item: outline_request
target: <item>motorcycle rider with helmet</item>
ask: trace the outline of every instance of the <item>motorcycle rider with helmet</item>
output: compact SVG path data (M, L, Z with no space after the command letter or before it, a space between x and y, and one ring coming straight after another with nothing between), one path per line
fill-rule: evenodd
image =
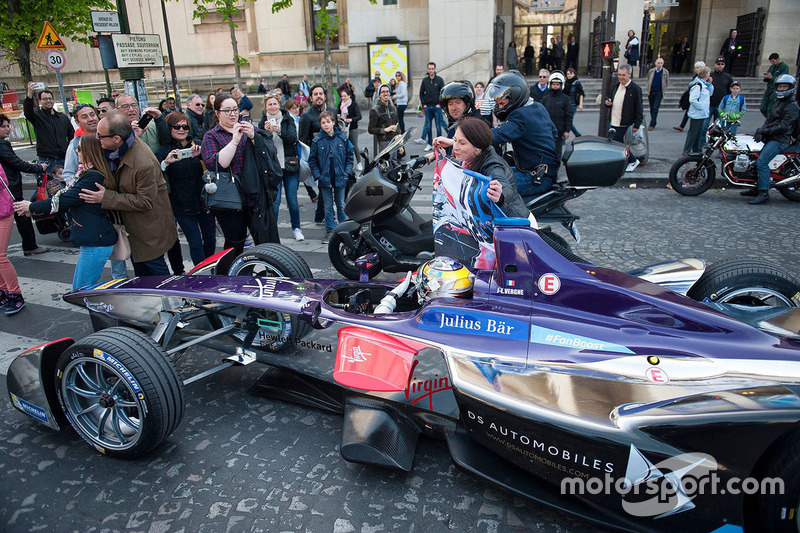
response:
M800 109L794 99L796 79L789 74L782 74L776 78L774 84L777 103L770 112L765 122L755 133L754 138L756 142L765 142L764 146L760 153L756 163L758 178L757 191L750 189L740 193L744 196L756 196L747 203L754 205L769 203L770 173L769 164L772 159L788 147L792 140L800 113Z
M466 80L451 82L445 85L440 96L440 103L443 110L448 119L448 130L447 137L452 139L455 132L456 122L464 116L477 117L486 121L491 128L491 117L484 117L475 107L475 95L472 83Z
M496 105L493 111L502 124L492 130L494 144L512 143L515 165L513 169L518 191L523 196L540 194L550 189L556 178L560 163L556 151L555 141L558 133L545 107L531 99L526 81L516 70L496 76L486 90L487 97L495 100ZM534 172L539 177L538 184L534 179Z
M569 133L572 127L573 115L571 98L562 89L565 82L565 76L559 71L554 71L549 78L549 90L544 95L540 103L545 107L558 133L556 140L556 153L559 159L561 158L564 141L569 138Z

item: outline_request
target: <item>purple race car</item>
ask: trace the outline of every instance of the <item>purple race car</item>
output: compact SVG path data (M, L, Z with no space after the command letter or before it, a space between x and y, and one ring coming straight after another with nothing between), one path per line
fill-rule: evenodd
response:
M22 353L7 373L10 398L19 410L55 430L69 424L95 449L110 456L136 459L167 441L183 417L182 387L230 365L257 362L270 366L255 387L261 393L343 414L341 453L347 461L410 471L419 434L444 438L456 464L513 492L608 525L631 530L798 529L800 489L800 315L790 296L769 288L719 291L699 303L667 287L704 299L707 275L692 285L702 271L702 262L653 267L631 275L599 267L550 247L524 219L496 220L494 243L497 262L494 270L468 272L455 261L430 261L418 273L415 285L314 279L300 256L279 245L258 246L226 265L224 252L186 276L117 280L67 294L64 300L88 309L96 333L78 341L63 339ZM223 363L185 381L176 374L170 358L198 344L228 354ZM756 300L784 305L746 306ZM229 275L200 275L216 268Z

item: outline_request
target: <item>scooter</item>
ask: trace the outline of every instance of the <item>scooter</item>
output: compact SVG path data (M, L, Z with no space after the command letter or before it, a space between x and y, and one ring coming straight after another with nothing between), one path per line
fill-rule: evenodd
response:
M369 264L367 273L371 279L382 271L391 272L405 272L415 269L434 255L433 222L422 217L409 205L414 195L419 189L423 174L418 170L427 163L424 157L404 163L393 155L414 134L410 129L406 134L396 136L365 168L360 179L350 188L344 210L348 219L336 226L329 243L328 252L332 264L339 273L350 279L360 279L360 270L356 262L360 257L376 252L378 258ZM526 204L539 225L540 234L544 234L548 242L569 251L569 246L563 238L548 229L547 224L559 223L563 225L579 243L580 235L575 222L579 217L570 212L564 203L594 188L613 185L624 173L627 160L627 150L624 145L595 137L585 136L576 140L566 148L562 159L567 170L567 181L556 183L549 191L534 197L524 197Z

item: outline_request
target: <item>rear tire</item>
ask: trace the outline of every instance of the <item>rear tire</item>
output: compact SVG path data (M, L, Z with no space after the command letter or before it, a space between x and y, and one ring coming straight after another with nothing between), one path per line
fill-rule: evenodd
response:
M800 282L788 272L766 261L752 258L730 258L712 264L689 290L687 296L697 301L709 300L713 302L757 306L771 305L776 306L796 307L800 288Z
M796 440L781 448L768 461L765 469L758 475L756 479L777 478L783 480L784 486L783 494L757 494L750 497L754 499L752 525L761 531L773 533L797 533L800 529L800 441Z
M696 196L702 194L712 187L715 179L716 168L714 163L709 158L701 168L702 156L683 156L674 163L670 169L669 176L669 182L672 187L677 193L687 196Z
M363 243L355 250L346 244L339 233L334 232L331 237L328 247L328 252L331 263L338 272L345 277L352 280L359 280L359 270L355 264L356 259L373 251L368 244ZM372 265L368 270L368 274L370 279L378 275L382 269L380 262ZM354 235L354 240L358 240L358 235Z
M800 187L796 184L777 188L778 192L788 200L796 202L800 202Z
M161 347L145 334L130 328L114 327L90 335L69 347L60 357L56 365L55 387L60 404L70 423L80 436L98 451L112 457L127 459L139 458L157 447L172 434L181 421L184 411L182 382L177 375L170 360Z

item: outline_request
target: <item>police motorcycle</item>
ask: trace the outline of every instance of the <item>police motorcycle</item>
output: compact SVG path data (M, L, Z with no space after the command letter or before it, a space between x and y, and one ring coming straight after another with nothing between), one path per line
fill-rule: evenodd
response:
M418 170L426 163L424 156L404 163L396 154L413 136L415 129L411 128L403 135L396 136L365 168L358 182L351 187L345 203L345 213L348 219L335 227L328 248L329 259L336 270L349 279L360 279L358 259L375 252L367 271L370 278L382 272L404 272L415 269L433 256L434 241L431 221L422 217L410 206L411 200L420 187L423 173ZM580 237L575 221L579 218L566 207L566 202L594 188L613 185L624 174L627 163L627 150L624 145L596 137L583 136L566 147L562 159L567 170L566 180L557 182L545 193L532 197L523 197L548 243L569 252L569 243L548 228L548 224L561 223L579 243ZM527 86L525 102L512 102L508 107L523 105L527 100ZM369 160L365 149L364 159Z
M755 195L758 179L756 164L764 145L759 136L741 134L735 135L718 120L710 124L707 130L707 142L701 154L683 156L672 165L669 175L670 184L677 193L686 196L697 196L707 191L713 186L717 170L716 162L712 158L717 153L721 162L721 174L731 185L749 188L742 194ZM800 125L796 125L794 135L796 140L769 162L770 176L770 187L776 189L782 196L792 201L800 201L800 134ZM787 78L783 81L790 84L790 89L784 98L791 98L795 89L795 79L789 75L782 75L778 79Z

